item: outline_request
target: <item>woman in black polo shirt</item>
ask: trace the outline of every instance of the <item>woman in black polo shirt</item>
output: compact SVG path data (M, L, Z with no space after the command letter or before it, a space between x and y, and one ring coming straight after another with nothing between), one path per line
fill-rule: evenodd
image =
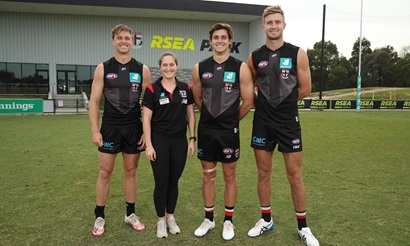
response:
M152 167L155 181L154 200L157 215L159 219L157 225L157 238L164 238L168 237L167 226L172 234L180 233L180 229L177 225L173 216L178 198L178 181L181 176L185 166L187 154L191 157L195 154L195 118L193 105L194 101L191 86L187 83L181 82L175 77L178 65L177 57L171 53L165 53L160 56L159 65L162 75L157 81L147 86L143 99L143 128L146 145L146 157L150 160ZM191 136L188 144L186 136L187 125Z

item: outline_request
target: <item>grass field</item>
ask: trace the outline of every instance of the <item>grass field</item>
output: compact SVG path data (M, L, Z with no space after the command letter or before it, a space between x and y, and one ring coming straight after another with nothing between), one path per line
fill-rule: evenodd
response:
M97 151L92 143L87 115L23 116L0 116L0 166L0 245L153 245L157 244L170 245L302 245L296 234L296 221L282 159L278 153L274 157L272 212L276 229L257 238L248 238L247 232L261 216L256 190L257 175L252 150L249 146L252 117L252 112L241 123L241 157L237 170L237 176L239 193L233 221L236 227L236 237L231 241L225 243L221 236L224 209L222 172L219 164L217 176L216 228L203 238L197 238L192 234L202 221L204 216L201 190L202 172L197 157L188 160L185 171L180 181L180 194L175 215L183 233L165 239L156 239L156 216L152 196L154 183L150 164L142 154L138 172L137 213L146 226L146 231L137 232L123 222L125 207L122 184L123 175L121 162L119 158L111 182L111 188L106 207L106 233L100 238L92 237L91 230L94 219L95 193L95 183L97 176ZM410 156L409 151L410 127L410 112L402 111L387 112L319 111L302 111L300 115L303 130L304 150L304 178L308 196L308 224L322 245L408 245L410 238L410 190Z

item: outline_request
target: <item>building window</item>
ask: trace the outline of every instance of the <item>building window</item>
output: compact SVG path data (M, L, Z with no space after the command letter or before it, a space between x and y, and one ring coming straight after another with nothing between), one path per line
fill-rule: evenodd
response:
M49 77L48 75L49 71L48 64L8 63L0 63L0 94L47 94L49 90Z

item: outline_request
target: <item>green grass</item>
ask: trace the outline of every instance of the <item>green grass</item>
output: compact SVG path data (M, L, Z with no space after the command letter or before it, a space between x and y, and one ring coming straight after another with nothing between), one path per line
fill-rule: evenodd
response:
M236 235L232 241L225 243L221 236L224 208L222 171L219 163L217 172L216 228L203 238L197 238L192 234L202 221L204 216L201 190L202 171L197 157L188 159L185 171L180 181L180 194L175 215L183 233L161 240L156 238L156 217L153 201L154 182L150 165L145 156L141 156L138 172L137 212L146 226L146 231L137 232L123 222L125 207L122 184L123 176L121 158L118 159L111 181L111 188L106 207L106 233L100 238L92 237L91 230L94 221L95 183L97 176L97 151L92 143L87 115L28 116L0 116L1 165L0 180L0 245L152 245L156 244L173 245L183 244L190 245L302 245L296 234L296 221L283 162L281 155L275 152L274 163L272 210L276 226L274 231L255 238L249 238L246 233L260 217L256 186L257 175L252 150L249 146L252 117L251 113L241 123L241 157L237 169L237 176L239 193L234 216ZM307 191L308 224L323 245L407 245L410 238L409 220L410 198L410 171L409 138L410 112L402 111L366 111L358 113L350 111L304 111L299 114L302 122L304 148L304 179Z

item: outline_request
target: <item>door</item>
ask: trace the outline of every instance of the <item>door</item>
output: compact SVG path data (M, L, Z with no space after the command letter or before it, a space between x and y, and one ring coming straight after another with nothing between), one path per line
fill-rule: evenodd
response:
M77 92L76 79L76 73L72 71L57 71L57 93L60 94L76 94Z

